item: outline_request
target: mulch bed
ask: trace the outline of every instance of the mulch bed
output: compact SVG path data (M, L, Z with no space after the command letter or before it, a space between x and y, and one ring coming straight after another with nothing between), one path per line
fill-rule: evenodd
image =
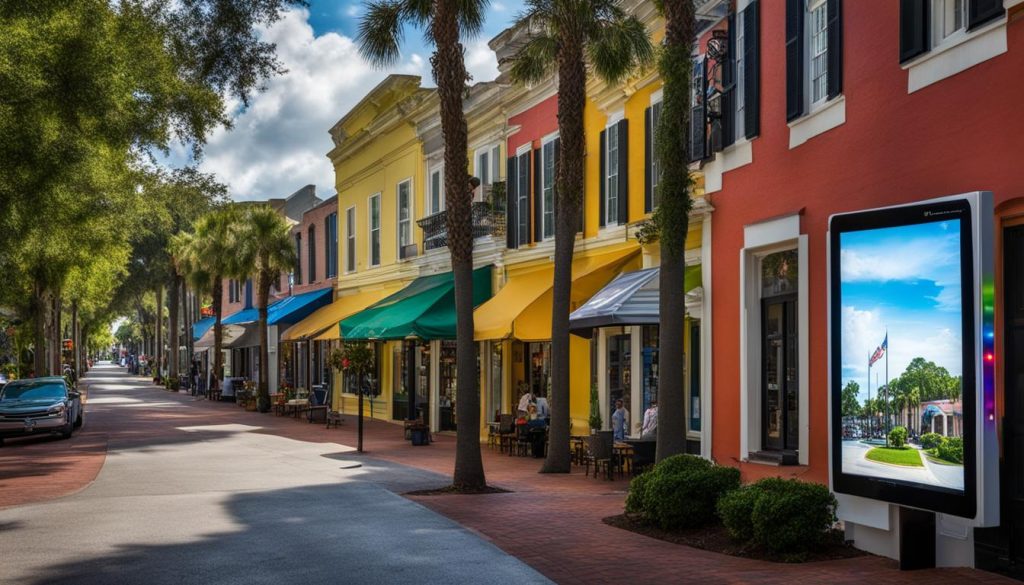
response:
M493 486L487 486L481 489L471 490L461 489L450 485L442 488L419 490L407 492L403 495L410 496L424 496L447 495L473 495L503 493L512 493L511 491Z
M728 555L772 562L789 563L811 562L844 559L865 556L869 554L846 543L841 530L834 530L828 542L819 549L795 555L781 555L765 549L754 544L739 542L730 537L725 527L721 525L715 525L699 528L674 531L669 531L644 523L636 515L623 514L604 518L603 522L608 525L672 543Z

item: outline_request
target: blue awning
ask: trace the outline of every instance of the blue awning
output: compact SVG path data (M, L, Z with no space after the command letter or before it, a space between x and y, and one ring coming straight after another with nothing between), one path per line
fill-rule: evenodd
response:
M198 340L215 324L215 317L208 317L193 323L193 342Z
M268 325L293 324L305 318L318 309L330 303L333 297L333 288L326 288L311 292L290 296L272 303L268 308ZM248 323L258 321L259 317L258 309L250 308L234 314L222 320L222 323L227 325Z

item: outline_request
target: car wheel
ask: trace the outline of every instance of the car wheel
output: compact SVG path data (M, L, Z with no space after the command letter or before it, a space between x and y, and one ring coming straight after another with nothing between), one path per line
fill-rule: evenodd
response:
M1 448L4 444L4 440L6 440L2 437L0 437L0 446Z
M71 439L75 426L73 421L67 423L63 429L62 429L60 434L63 439Z
M83 414L80 410L74 423L74 428L80 428L82 427L84 423L84 419Z

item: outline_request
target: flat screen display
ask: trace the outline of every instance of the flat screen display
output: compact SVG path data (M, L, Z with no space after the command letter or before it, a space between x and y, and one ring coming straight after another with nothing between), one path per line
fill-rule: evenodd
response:
M971 208L961 200L834 216L830 228L831 259L833 476L835 490L966 516L973 514L974 463L975 354L974 343L975 314Z

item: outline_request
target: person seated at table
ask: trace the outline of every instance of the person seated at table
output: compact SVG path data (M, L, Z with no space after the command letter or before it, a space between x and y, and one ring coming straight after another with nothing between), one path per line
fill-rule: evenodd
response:
M611 417L613 436L615 441L624 441L628 427L629 413L627 409L625 409L623 400L619 399L615 404L616 408Z
M526 426L531 429L536 428L543 428L547 426L547 419L538 414L536 405L530 404L527 411L527 418Z

